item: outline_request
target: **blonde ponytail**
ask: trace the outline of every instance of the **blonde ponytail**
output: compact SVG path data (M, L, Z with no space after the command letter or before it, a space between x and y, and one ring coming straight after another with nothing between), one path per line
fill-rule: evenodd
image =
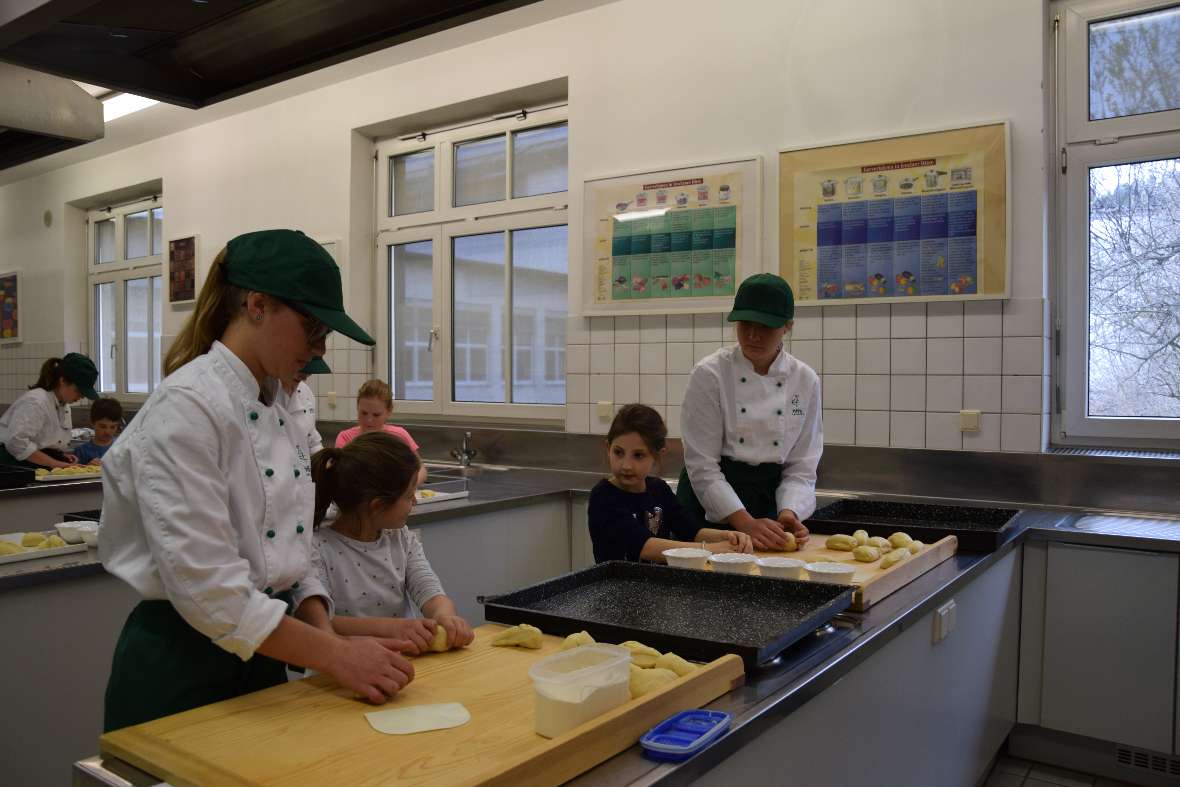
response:
M194 312L175 339L166 356L164 364L165 376L169 375L192 360L208 352L214 341L221 337L239 309L245 297L246 291L231 285L226 278L224 260L227 251L223 247L214 260L199 294Z

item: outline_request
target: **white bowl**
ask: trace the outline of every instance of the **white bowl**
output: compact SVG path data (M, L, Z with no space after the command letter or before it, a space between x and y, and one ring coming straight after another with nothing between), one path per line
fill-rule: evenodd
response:
M726 573L746 574L750 573L757 559L754 555L742 553L723 553L710 555L709 561L713 566L714 570Z
M78 526L79 522L60 522L55 525L56 530L62 539L68 544L78 544L83 542L82 536L78 530Z
M762 576L778 578L795 579L801 578L806 565L805 561L799 559L782 557L767 557L756 560Z
M669 566L682 568L699 569L704 569L711 553L707 550L699 548L675 548L666 550L662 553L666 559Z
M855 571L855 567L843 563L823 562L807 563L806 568L809 576L812 580L832 584L851 584Z
M99 523L90 521L86 522L79 522L75 523L77 531L82 541L88 546L92 548L97 548L98 544L98 536L100 528Z

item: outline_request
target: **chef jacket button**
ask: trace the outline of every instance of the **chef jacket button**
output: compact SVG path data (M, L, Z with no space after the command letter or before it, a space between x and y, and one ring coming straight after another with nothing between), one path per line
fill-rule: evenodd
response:
M782 409L779 409L776 411L777 415L781 416L783 413Z
M299 535L303 533L305 529L303 525L298 525L297 524L296 531Z
M299 587L299 582L297 581L291 585L292 590L297 590Z
M773 444L776 448L779 444L779 441L775 440L774 442L773 440Z
M747 377L743 376L740 378L740 382L744 383L746 382L746 378Z
M271 538L272 539L276 536L275 530L271 529L266 531L266 534L267 538Z
M296 468L295 470L294 468L294 475L296 478L300 477L300 470Z
M738 442L742 444L744 444L744 438L739 437Z
M259 416L257 412L252 411L249 413L249 417L251 421L257 421Z
M781 388L783 384L782 383L781 381L776 383L776 387Z
M284 426L285 424L285 423L284 419L280 418L279 421L280 426Z
M269 478L273 476L274 474L274 470L270 468L266 468L264 472L265 476Z
M746 413L746 408L744 407L742 407L740 411L742 414Z
M263 592L269 596L273 594L273 587L269 586L265 588Z

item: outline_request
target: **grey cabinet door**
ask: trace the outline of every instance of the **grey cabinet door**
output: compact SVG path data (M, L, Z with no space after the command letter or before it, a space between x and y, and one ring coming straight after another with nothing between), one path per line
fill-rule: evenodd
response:
M1173 708L1176 697L1177 597L1180 568L1177 555L1052 543L1048 547L1041 719L1044 727L1167 753L1173 748Z

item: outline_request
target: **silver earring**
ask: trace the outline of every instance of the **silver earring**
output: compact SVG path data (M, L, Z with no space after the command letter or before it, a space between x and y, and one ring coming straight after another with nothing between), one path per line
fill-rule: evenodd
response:
M260 321L263 319L263 315L260 313L255 313L254 318L255 321Z

